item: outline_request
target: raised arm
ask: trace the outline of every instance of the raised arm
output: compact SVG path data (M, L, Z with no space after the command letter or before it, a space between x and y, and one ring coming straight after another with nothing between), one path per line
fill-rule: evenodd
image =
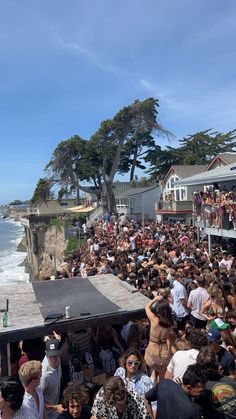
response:
M145 307L146 314L149 320L151 321L155 321L157 319L156 315L152 312L151 308L156 302L161 300L163 299L161 295L160 297L159 295L154 298L155 299L150 300Z

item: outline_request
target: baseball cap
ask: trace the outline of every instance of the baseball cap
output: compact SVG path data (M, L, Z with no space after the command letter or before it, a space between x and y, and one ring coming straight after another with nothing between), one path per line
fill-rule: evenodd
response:
M207 338L208 342L213 342L217 341L221 339L221 334L219 330L217 329L209 329L207 333Z
M229 324L227 323L222 321L222 319L218 318L214 319L210 324L210 328L213 329L224 330L228 328L229 326Z
M46 355L49 356L59 356L60 354L60 342L56 339L50 339L46 341Z

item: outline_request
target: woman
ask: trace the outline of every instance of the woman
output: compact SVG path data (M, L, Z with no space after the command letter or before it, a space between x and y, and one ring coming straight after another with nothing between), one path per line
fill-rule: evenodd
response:
M122 356L119 361L120 367L116 371L114 375L122 378L128 390L130 389L136 391L141 397L154 386L150 378L144 373L145 369L145 365L144 358L138 350L131 348L126 351Z
M65 410L66 411L57 416L57 419L90 419L91 415L91 407L87 406L89 399L88 389L82 385L78 382L74 382L74 383L68 386L64 392L63 397L63 403L62 405Z
M135 393L131 392L127 390L123 381L120 377L110 377L102 389L100 389L95 398L91 413L92 413L91 419L120 419L118 418L127 419L149 419L153 416L149 413L143 399Z
M200 312L200 316L201 315L209 322L217 318L221 318L221 320L224 316L225 302L221 289L217 286L215 285L211 287L213 288L208 289L209 297L204 303L202 308Z
M150 322L150 331L149 342L145 352L145 359L146 363L152 371L152 376L155 381L157 379L156 375L159 375L159 380L163 379L166 369L171 357L171 344L170 339L173 332L172 328L173 322L172 312L168 302L158 295L146 305L145 310L148 318ZM151 308L156 302L155 313L152 312Z
M22 405L23 401L24 393L25 391L23 386L19 380L15 378L11 377L5 377L0 380L0 417L3 419L34 419L33 415L27 407Z

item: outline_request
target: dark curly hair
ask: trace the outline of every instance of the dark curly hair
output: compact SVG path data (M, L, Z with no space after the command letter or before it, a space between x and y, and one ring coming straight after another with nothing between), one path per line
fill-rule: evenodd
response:
M106 401L109 405L113 406L118 402L124 401L126 397L127 393L127 392L124 381L119 377L117 376L113 376L108 379L105 384L103 388L104 390L104 397Z
M23 386L19 379L11 377L3 377L0 381L0 388L1 394L3 398L7 403L11 410L16 411L20 408L22 404L25 391Z
M71 384L64 390L63 397L63 407L68 410L70 400L74 400L80 405L78 406L83 406L89 403L89 396L88 389L83 385L78 382L75 382Z
M205 375L208 380L217 378L219 377L219 373L218 369L219 365L217 355L213 349L208 346L206 347L201 348L197 357L196 362L203 370Z

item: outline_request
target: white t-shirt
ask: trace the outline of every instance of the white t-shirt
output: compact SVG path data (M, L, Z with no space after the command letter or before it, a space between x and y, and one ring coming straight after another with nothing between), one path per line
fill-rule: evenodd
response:
M182 318L188 315L189 313L187 308L183 305L182 300L183 299L187 300L187 293L185 287L180 283L176 280L175 280L173 284L173 288L171 291L171 293L173 297L173 303L172 308L174 311L177 317Z
M200 313L201 310L205 301L209 298L209 295L205 288L201 287L196 288L198 289L193 290L190 292L188 302L192 303L191 304L191 315L196 318L200 320L206 320Z
M196 359L199 352L197 349L190 349L188 350L181 350L176 352L171 359L170 362L167 367L167 370L173 374L173 380L180 378L181 380L188 366L196 363Z

